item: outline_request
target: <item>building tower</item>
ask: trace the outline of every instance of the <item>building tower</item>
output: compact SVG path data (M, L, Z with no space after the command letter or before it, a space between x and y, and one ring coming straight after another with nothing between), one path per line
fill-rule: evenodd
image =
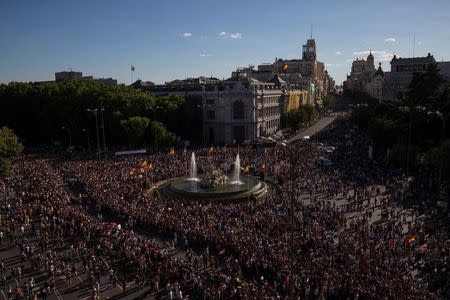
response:
M371 52L371 49L370 52L368 56L367 57L367 64L370 69L367 71L371 71L375 69L374 60L374 58Z
M315 40L311 38L312 39L308 39L305 45L303 45L303 53L302 60L307 61L315 61L316 59L316 47Z

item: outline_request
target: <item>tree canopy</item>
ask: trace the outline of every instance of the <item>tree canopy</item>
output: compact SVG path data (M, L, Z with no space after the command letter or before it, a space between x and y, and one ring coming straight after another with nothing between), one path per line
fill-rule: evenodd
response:
M286 125L294 130L298 130L304 127L310 122L317 116L317 113L314 107L314 106L308 104L287 112L286 115Z
M70 129L74 144L86 144L85 131L91 132L90 138L95 139L96 126L95 117L92 113L87 112L87 109L98 109L98 121L101 128L101 108L103 108L104 127L107 142L114 145L130 142L130 138L136 143L151 143L135 136L129 137L125 136L131 132L123 129L137 123L144 124L135 117L147 118L149 123L155 120L163 123L167 129L176 134L190 134L186 129L188 124L180 116L186 110L184 98L176 95L157 97L147 92L141 91L122 85L108 85L89 80L73 80L71 81L35 83L23 83L15 82L0 85L0 126L7 126L15 130L26 144L47 144L57 140L67 141L67 133L60 128L64 127Z
M18 138L12 130L6 127L0 128L0 175L2 176L7 175L9 171L11 166L10 162L10 158L19 154L22 152L23 148Z

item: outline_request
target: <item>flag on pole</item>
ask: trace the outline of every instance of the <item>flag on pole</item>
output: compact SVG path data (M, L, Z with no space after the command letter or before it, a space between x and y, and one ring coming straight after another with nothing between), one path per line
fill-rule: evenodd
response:
M143 168L147 167L148 166L148 162L145 160L141 163L140 167Z
M133 73L135 70L135 66L133 65L131 65L130 68Z
M212 154L214 151L214 149L212 145L208 151L208 155L212 155Z

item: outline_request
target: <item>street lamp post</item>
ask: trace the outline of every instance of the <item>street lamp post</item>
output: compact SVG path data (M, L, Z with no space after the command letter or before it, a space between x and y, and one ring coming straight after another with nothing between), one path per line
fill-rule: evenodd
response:
M289 287L290 299L294 299L294 281L293 283L294 272L295 264L294 266L295 252L295 245L294 241L295 227L295 188L294 190L295 185L294 183L299 162L300 162L300 156L296 148L291 146L289 144L282 142L278 142L284 148L288 158L289 162L289 166L290 184L289 188L290 212L291 233L290 234L290 274ZM305 140L309 140L310 136L303 136L298 146L299 148ZM304 222L300 219L300 223Z
M69 152L71 152L72 148L72 136L70 128L66 127L65 128L63 125L62 130L66 130L68 131L69 139Z
M103 149L104 157L106 160L107 153L105 137L105 133L104 118L103 114L104 110L103 106L102 105L100 109L101 113L101 117L102 129L103 145Z
M206 111L207 107L205 104L201 104L196 106L202 110L202 136L203 148L207 147L206 146L205 144L205 140L206 132L204 124L204 111Z
M409 113L409 117L408 134L407 153L406 158L406 172L408 175L409 171L410 153L411 140L412 136L412 115L413 109L419 111L423 111L426 109L425 108L421 106L418 106L414 107L400 107L400 110L405 111Z
M93 113L95 117L96 124L96 128L97 144L97 159L100 160L100 148L99 135L98 118L97 114L98 110L96 109L87 109L87 111Z
M442 147L444 143L445 135L445 130L446 120L444 115L439 111L431 112L432 111L428 112L428 115L434 115L438 116L441 120L442 121L441 136L441 143L440 141L441 147ZM442 180L443 164L443 156L444 156L441 152L440 158L439 173L438 177L439 176L439 197L440 199L441 191ZM449 208L450 206L450 199L449 201Z
M154 133L155 153L158 153L158 141L156 129L156 123L155 124L154 129ZM161 108L160 106L156 106L152 108L149 109L153 112L153 121L156 122L156 118L156 114L157 110Z
M82 130L84 133L85 131L87 136L87 140L88 152L90 152L91 151L90 140L89 130L85 128L83 128Z

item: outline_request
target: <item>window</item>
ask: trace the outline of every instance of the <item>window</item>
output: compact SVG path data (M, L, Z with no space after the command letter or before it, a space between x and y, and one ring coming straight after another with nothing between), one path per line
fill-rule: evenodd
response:
M244 105L242 101L238 100L233 103L233 119L238 120L244 119L245 117L244 109Z
M207 113L207 119L210 120L215 120L215 111L213 110L208 110Z
M215 100L213 99L207 99L206 101L207 105L214 105L215 104Z

